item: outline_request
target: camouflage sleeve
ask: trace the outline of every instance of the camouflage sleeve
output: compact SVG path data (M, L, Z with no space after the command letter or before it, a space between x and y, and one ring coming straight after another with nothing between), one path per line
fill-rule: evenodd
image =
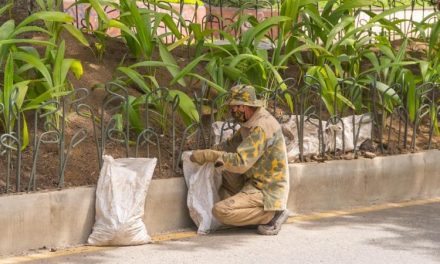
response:
M249 170L255 163L263 154L265 149L266 136L262 128L256 127L251 130L249 136L245 138L237 148L235 153L228 152L223 154L222 159L224 165L224 169L231 172L236 173L242 174Z
M231 137L220 143L214 146L213 149L216 150L230 152L235 152L237 148L241 142L241 137L240 128L238 131L234 133Z

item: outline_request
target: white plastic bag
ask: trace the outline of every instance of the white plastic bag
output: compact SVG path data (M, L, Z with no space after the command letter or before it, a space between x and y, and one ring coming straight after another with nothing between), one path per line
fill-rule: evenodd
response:
M281 124L283 133L285 137L286 141L287 155L289 162L293 162L298 157L300 152L299 149L298 132L296 120L297 116L292 115L289 120L285 123ZM304 122L303 135L303 154L305 155L319 153L319 120L311 118ZM325 127L326 126L326 122L322 120L322 126ZM298 116L299 121L300 116Z
M191 151L186 151L182 154L184 177L188 187L187 204L191 218L198 227L198 234L206 234L217 229L221 225L212 214L212 209L215 203L219 201L220 199L218 192L222 182L222 177L221 172L215 169L213 162L206 163L201 166L196 163L191 162L189 158L191 154Z
M240 127L240 125L231 123L227 124L225 122L221 121L217 121L213 123L212 124L212 131L215 137L214 140L214 144L218 144L224 141L232 136L234 131L232 128L234 126L236 132Z
M354 148L353 129L358 136L356 143L356 148L359 148L364 141L371 139L372 119L368 114L363 115L349 116L342 118L344 129L344 145L345 151L352 151ZM319 152L319 120L311 118L304 122L303 141L303 155L318 154ZM289 162L293 162L299 155L299 145L296 118L298 116L292 115L286 123L281 124L283 132L286 138L287 154ZM328 124L326 121L322 121L322 131L324 138L325 151L334 150L334 135L336 135L336 148L342 150L342 123L340 122L333 125Z
M371 138L372 124L372 118L370 114L361 115L349 116L342 118L344 128L344 147L345 151L350 151L354 149L354 145L353 130L357 136L356 147L358 149L362 143ZM336 135L336 149L342 150L343 146L342 137L342 123L340 122L333 125L327 125L325 132L325 144L327 150L333 150L335 146L334 136Z
M88 239L88 243L92 245L137 245L151 242L151 238L148 234L142 219L144 212L146 194L156 165L157 159L139 158L130 158L114 159L110 156L104 156L104 162L97 185L96 194L96 211L95 222L92 233Z

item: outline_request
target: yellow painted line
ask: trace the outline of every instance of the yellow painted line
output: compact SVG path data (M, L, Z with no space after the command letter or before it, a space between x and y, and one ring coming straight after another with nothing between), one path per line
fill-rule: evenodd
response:
M338 217L348 215L372 212L389 209L396 208L411 207L409 206L423 205L427 204L440 202L440 197L432 198L428 199L411 201L395 203L389 203L378 205L368 206L370 207L355 208L348 210L331 211L327 212L316 213L308 215L300 215L291 217L285 222L290 223L318 220L328 218Z
M197 232L193 231L185 231L187 232L170 233L161 235L153 236L152 238L153 242L157 242L175 240L182 239L197 236Z
M61 250L53 252L46 252L34 254L33 255L23 256L12 257L4 259L0 259L0 263L4 264L21 263L31 261L41 260L51 258L77 254L95 252L111 249L109 248L116 248L114 247L106 247L84 246L79 246L81 247L77 247L66 249Z
M102 247L90 246L81 246L72 248L63 249L53 252L44 252L25 256L9 257L11 258L0 259L0 264L7 264L20 263L39 260L78 254L96 252L112 249L119 248L116 246L106 246ZM193 231L184 231L182 232L171 233L152 236L152 241L155 242L168 241L188 238L192 237L197 236L197 232Z
M301 215L290 217L287 221L287 223L291 223L309 221L314 221L322 219L337 217L356 214L365 213L389 209L396 208L411 207L409 206L422 205L440 202L440 197L436 198L396 203L390 203L346 210L331 211L327 212L316 213L308 215ZM72 248L63 249L53 252L46 252L23 256L11 257L3 259L0 259L1 264L21 263L31 261L47 259L57 257L86 253L97 252L116 248L118 247L107 247L85 246L80 246ZM182 231L184 232L179 232L157 235L152 237L152 242L158 242L183 239L197 236L196 231Z

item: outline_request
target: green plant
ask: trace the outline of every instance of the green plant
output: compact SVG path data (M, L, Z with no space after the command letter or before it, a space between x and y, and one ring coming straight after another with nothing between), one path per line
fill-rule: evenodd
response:
M86 40L81 31L76 28L72 23L74 19L68 15L61 12L63 9L63 0L35 0L36 3L40 12L35 13L30 16L37 15L34 20L40 20L44 26L48 33L49 41L55 45L53 46L47 46L45 53L45 57L48 57L55 47L59 44L61 40L60 38L63 31L66 31L70 34L83 45L88 47L89 45L88 41ZM54 17L59 15L60 19L53 19L50 17ZM63 19L61 14L65 16Z
M279 48L275 52L274 61L281 65L286 65L290 61L300 66L307 75L314 77L311 81L318 82L321 88L321 98L330 114L334 114L337 109L339 114L344 107L355 109L363 106L359 96L355 105L348 99L340 89L339 83L345 78L354 78L366 91L373 80L370 76L373 70L364 71L362 66L366 59L372 61L378 60L375 50L380 44L381 36L377 36L371 29L376 25L403 36L404 35L397 25L400 21L388 21L386 17L405 8L405 6L395 8L376 14L367 9L373 2L368 0L350 1L327 1L321 10L317 7L317 1L304 1L288 0L283 5L281 11L293 19L295 24L284 24L282 28L283 33L278 40L279 46L284 40L286 44L284 55ZM397 67L401 67L405 62L386 60L384 58L382 65L376 68L376 72L387 69L394 64L393 77L388 77L394 81ZM357 17L362 13L366 14L371 18L361 26L356 25ZM380 83L380 89L387 90L390 84L395 83L390 81L385 84Z
M427 44L427 49L425 49L421 58L413 58L419 64L420 70L420 76L415 76L413 82L418 83L431 83L438 84L440 81L440 43L439 45L440 37L439 38L440 30L440 12L437 11L427 16L419 23L415 22L415 31L419 34L419 38ZM434 131L437 136L440 132L438 125L438 101L433 101L428 109L431 122L434 126ZM422 99L418 98L414 101L421 104Z
M97 37L98 41L95 45L101 58L105 50L105 40L107 37L106 32L111 28L116 28L121 30L121 35L130 51L137 59L141 61L150 59L157 42L160 42L162 38L173 36L180 38L182 37L173 18L167 13L162 13L158 12L153 9L139 8L136 0L122 0L118 3L96 0L84 0L76 2L79 4L91 4L87 10L86 15L86 22L91 32ZM117 10L120 14L117 19L109 19L104 10L103 6L109 6ZM158 3L150 3L151 6L156 5L171 12L178 17L181 25L185 26L186 24L182 17L176 11L171 9L165 5ZM98 28L94 30L91 29L90 16L92 8L98 16ZM162 23L170 32L164 33L159 34L159 29Z
M73 18L65 14L58 12L39 12L35 13L28 17L16 26L14 20L9 20L4 23L0 26L0 65L2 65L8 53L17 49L17 44L21 45L26 44L35 46L36 45L40 45L52 47L56 45L52 42L44 40L39 40L22 37L22 34L27 33L40 32L48 35L52 34L44 28L37 26L33 26L32 23L37 20L71 22L73 21Z
M418 35L419 39L426 43L427 43L427 48L423 50L422 56L420 59L414 58L419 63L421 72L421 77L420 82L439 82L440 80L440 23L440 12L437 11L427 16L420 22L414 22L415 27L414 30Z
M240 28L244 23L248 22L253 26L236 39L227 30L218 32L223 36L227 43L223 45L219 45L203 40L213 31L202 31L198 28L192 25L197 47L197 53L201 53L202 47L209 50L209 53L201 55L196 58L189 64L181 70L176 70L173 76L172 85L180 81L185 78L196 78L206 83L220 94L226 92L228 87L235 82L247 83L255 86L259 92L273 91L279 87L286 88L278 67L272 64L267 50L261 49L259 45L262 40L267 38L269 30L281 23L290 20L286 17L275 17L269 18L262 22L258 22L252 15L242 15L238 21L230 25L231 28ZM206 64L205 69L208 77L195 71L200 63ZM172 60L167 63L175 64ZM161 56L168 59L168 56Z
M118 67L119 76L114 81L114 82L138 88L142 95L135 97L131 96L127 97L129 101L128 108L130 123L138 133L145 129L145 125L142 121L142 106L144 110L148 108L152 114L152 118L162 129L165 133L168 131L169 121L168 116L174 100L177 96L179 101L177 109L182 119L186 125L199 121L199 117L194 103L188 95L181 91L174 89L165 89L161 88L154 75L147 74L154 68L160 67L169 68L179 68L173 64L166 63L158 61L143 61L126 67L124 66ZM143 75L141 72L147 72Z
M11 131L14 122L6 120L23 112L37 107L46 100L52 98L57 98L61 96L71 89L67 80L67 73L71 70L78 78L82 73L82 67L79 61L64 58L65 47L64 40L57 44L53 35L59 33L66 23L73 21L73 18L64 13L51 11L42 11L33 14L25 19L16 26L13 20L6 21L0 28L0 66L7 59L7 65L3 74L5 79L5 83L3 91L3 103L5 107L3 123L5 131ZM45 34L49 37L49 41L43 40L36 40L21 37L23 33L32 33L37 32ZM38 20L43 20L47 23L53 22L55 26L56 30L52 32L32 23ZM34 45L42 45L46 47L46 57L41 57ZM24 122L23 131L23 135L27 136L27 127L25 118L23 117ZM11 108L15 113L11 116ZM27 44L33 46L26 46L22 44Z
M23 123L22 130L17 132L21 133L22 140L21 145L23 149L29 144L29 135L27 123L24 114L25 109L34 103L33 101L25 102L26 95L28 90L29 80L19 81L18 82L14 80L15 71L14 68L14 60L11 52L7 58L3 78L3 82L0 86L0 105L2 105L3 111L0 117L0 131L9 134L14 133L16 122L20 115L22 115L21 119Z
M13 5L13 0L9 0L9 3L7 3L2 7L0 7L0 18L4 12L8 11L9 13L9 17L11 17L11 12Z
M224 0L205 0L205 2L210 4L211 5L215 6L230 7L241 8L244 6L247 8L254 8L258 6L258 8L269 8L277 5L279 2L275 0Z
M3 115L0 120L0 124L3 129L2 130L7 133L11 133L13 131L15 120L15 115L12 113L13 109L13 105L17 96L16 90L14 91L14 82L13 78L14 74L14 64L13 59L11 54L9 54L6 61L5 68L3 76L3 82L2 89L0 89L0 95L1 103L3 107Z

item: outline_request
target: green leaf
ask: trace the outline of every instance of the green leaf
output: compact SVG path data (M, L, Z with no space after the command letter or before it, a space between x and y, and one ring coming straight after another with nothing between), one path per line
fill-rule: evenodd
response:
M428 72L430 63L426 61L419 61L420 66L420 70L422 77L422 78L424 82L428 82L429 81L427 77L428 76Z
M131 14L130 18L133 19L135 28L136 28L137 38L141 46L140 47L147 58L150 58L154 47L153 38L151 34L151 29L149 13L145 13L141 16L139 9L136 4L136 1L132 1L128 3L128 6Z
M0 26L0 40L4 40L7 39L12 35L13 35L15 28L15 21L13 20L8 20Z
M139 46L140 44L140 43L138 39L134 33L124 24L116 20L112 19L107 22L107 26L111 28L112 27L117 28L129 35Z
M197 23L190 23L189 28L191 33L193 33L194 39L197 41L203 41L205 36L202 33L202 25Z
M22 132L22 140L21 144L22 144L21 150L23 151L28 146L30 141L29 138L29 132L27 123L25 114L23 112L22 114L22 118L21 118L23 123Z
M176 95L179 99L179 109L188 117L193 121L198 122L199 120L199 115L196 107L193 101L192 100L188 95L181 91L177 90L169 90L169 96L170 96L169 100L172 102Z
M178 66L176 61L173 56L161 42L159 45L159 50L161 58L164 63L174 65L173 67L169 67L169 66L166 67L173 77L176 78L176 76L178 76L180 71L180 67ZM186 87L186 84L184 80L179 78L178 83L184 87Z
M134 103L136 99L137 98L133 96L129 96L128 99L128 110L127 108L130 123L131 125L138 133L142 131L143 128L139 108L138 106L134 106Z
M22 110L25 111L36 109L44 102L52 98L56 98L55 89L53 88L46 91L35 98L31 99L30 101L26 101L24 106ZM65 91L63 95L67 95L69 93Z
M58 22L71 23L74 21L73 17L72 17L66 13L55 11L39 11L41 12L34 13L22 21L16 28L20 28L29 24L37 20L43 20L47 22Z
M197 78L205 82L210 86L216 90L221 94L228 92L221 86L205 78L200 75L193 73L188 73L189 76L192 76Z
M77 60L72 60L72 62L70 66L70 68L74 74L77 79L80 79L82 77L83 73L83 69L81 61Z
M375 23L386 18L386 17L391 15L397 12L405 10L407 6L403 5L398 7L388 9L378 14L365 10L362 11L366 13L366 14L370 16L372 18L364 25L359 27L355 27L355 28L345 33L345 34L333 45L338 46L348 38L352 38L355 34L359 32L363 32L366 30L375 26Z
M0 16L7 10L10 8L12 8L13 4L12 3L8 3L10 4L7 4L4 6L0 8Z
M242 40L239 44L243 47L249 47L253 44L257 45L255 44L257 43L253 43L254 41L258 42L270 29L272 27L279 24L279 23L284 22L291 20L292 19L288 17L277 16L266 19L259 23L254 27L246 31L243 36Z
M3 120L5 120L5 132L7 133L11 132L12 128L12 120L10 120L10 114L9 109L11 108L10 103L10 99L13 92L13 87L14 65L14 59L11 53L8 56L5 67L4 77L3 90L3 96L2 100L4 108L3 114L4 116Z
M439 50L435 48L439 43L440 29L440 19L439 21L437 17L437 21L432 29L429 40L428 53L429 57L435 57L435 55L438 55Z
M430 112L431 122L433 125L434 133L435 135L439 135L440 134L439 125L437 114L437 110L434 104L430 108Z
M150 92L150 89L145 82L142 76L136 71L130 68L126 67L118 67L117 70L123 73L128 76L130 80L131 80L138 85L138 87L142 89L145 93Z
M243 72L236 68L225 65L225 66L222 67L225 74L231 79L235 81L241 80L241 82L246 83L251 83L249 79L243 74Z
M172 17L168 14L163 14L161 20L168 29L178 38L182 38L182 35L180 31L177 27Z
M64 80L62 70L62 65L64 60L65 48L65 42L63 39L60 44L56 53L55 61L53 67L53 78L54 86L59 86L64 84Z
M382 94L386 97L390 99L396 104L401 104L401 100L397 93L394 89L390 88L389 85L379 81L376 81L376 89Z
M16 103L19 109L21 109L24 101L25 100L28 89L28 86L30 82L29 80L25 80L27 81L22 81L14 84L14 87L18 93L16 100Z
M286 36L289 30L290 26L288 22L297 23L298 21L298 15L300 11L300 7L302 3L302 1L298 0L285 0L282 4L280 14L282 16L288 17L292 20L290 21L282 22L281 24L281 28L284 36Z
M411 122L415 122L413 121L415 120L417 113L418 108L419 110L420 100L421 99L417 98L416 84L415 86L414 75L409 70L405 70L403 71L402 71L400 80L403 85L407 97L406 106L408 110L408 114Z
M87 40L84 36L83 33L74 26L71 24L63 24L62 26L76 39L82 44L85 46L89 47L90 46Z
M354 23L356 18L348 16L347 17L343 17L341 21L336 25L333 28L328 34L328 38L326 44L325 43L325 48L329 50L334 50L335 49L339 47L337 46L333 46L333 48L331 49L330 48L332 45L337 34L344 30L347 26Z
M16 29L11 36L14 37L15 37L21 34L29 32L39 32L44 33L50 36L52 35L52 33L45 29L37 26L23 26L23 27ZM2 39L1 35L0 38L1 39ZM0 30L1 32L1 28Z
M146 67L175 67L176 69L180 69L177 65L173 64L168 64L161 61L144 61L142 62L136 63L128 67L131 67L129 68Z
M403 62L404 59L406 54L406 49L408 41L408 39L404 39L404 40L397 53L394 61L392 62L394 63L398 63ZM389 76L388 83L391 83L395 81L396 79L397 72L401 70L402 67L398 66L393 66L391 69L390 75Z
M205 58L205 55L202 55L193 60L187 65L171 80L170 85L173 85L190 72Z
M52 43L48 41L44 41L31 39L8 39L4 40L0 40L0 45L15 44L26 43L34 45L39 45L50 46L54 47L55 45Z
M99 0L88 0L87 2L90 4L97 14L100 19L104 21L108 21L108 18Z

